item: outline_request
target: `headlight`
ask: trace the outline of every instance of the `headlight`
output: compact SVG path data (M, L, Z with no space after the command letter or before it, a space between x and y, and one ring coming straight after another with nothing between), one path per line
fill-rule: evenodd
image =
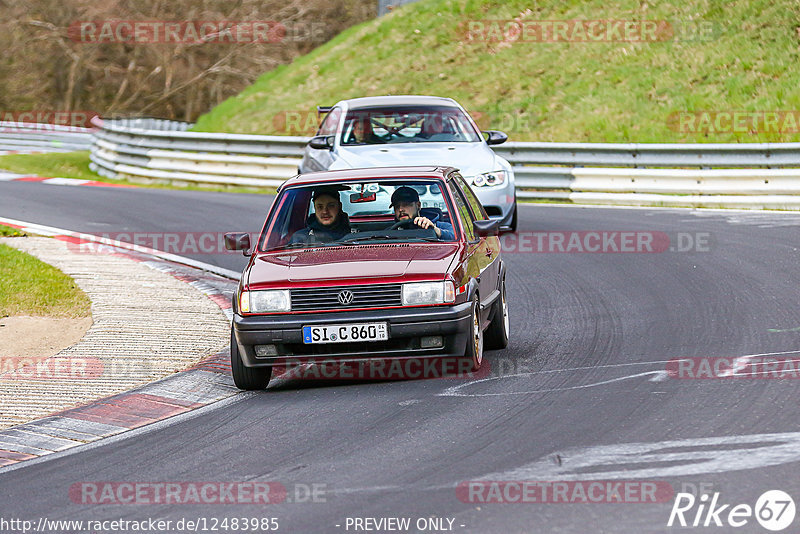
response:
M241 312L250 313L287 312L291 310L291 299L289 290L265 290L261 291L243 291L240 295L239 308Z
M455 291L453 281L445 281L443 282L433 282L411 283L403 284L402 293L402 302L404 306L451 303L455 301Z
M471 184L477 187L484 187L501 185L506 182L508 171L495 171L481 174L475 176L470 180Z

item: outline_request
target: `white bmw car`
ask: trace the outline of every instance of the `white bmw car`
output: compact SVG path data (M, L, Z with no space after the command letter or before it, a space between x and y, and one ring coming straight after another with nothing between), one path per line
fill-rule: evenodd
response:
M515 231L517 224L517 213L513 170L508 161L494 153L490 146L506 142L507 136L503 132L493 131L481 132L467 112L453 99L427 96L383 96L343 100L330 107L318 107L319 112L326 114L315 137L310 139L297 172L304 173L319 171L377 167L432 165L456 167L472 187L491 218L500 220L501 227Z

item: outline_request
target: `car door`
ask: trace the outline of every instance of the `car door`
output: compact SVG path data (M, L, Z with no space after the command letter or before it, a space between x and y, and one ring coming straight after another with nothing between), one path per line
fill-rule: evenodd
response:
M499 260L500 244L498 236L476 237L479 241L476 246L475 255L481 272L480 285L482 299L487 301L494 297L494 293L499 287L500 262ZM473 220L488 220L489 216L470 187L460 175L456 175L455 180L465 197ZM490 310L487 306L486 313Z
M333 162L334 158L333 149L315 149L306 144L303 159L300 168L302 173L321 171L329 169ZM325 135L336 136L342 113L341 107L334 107L327 115L322 122L316 136Z
M459 216L462 220L467 244L467 252L463 261L463 270L468 278L473 278L477 280L482 305L492 290L488 278L481 274L486 265L486 258L481 256L482 239L475 234L474 225L474 219L465 196L455 181L451 180L448 184L455 203ZM482 309L482 321L486 319L487 311Z

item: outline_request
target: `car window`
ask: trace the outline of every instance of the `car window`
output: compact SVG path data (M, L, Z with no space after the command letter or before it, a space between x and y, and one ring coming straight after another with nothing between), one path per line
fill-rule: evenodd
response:
M468 241L475 241L475 236L472 215L467 207L467 203L457 185L452 182L448 184L450 189L456 206L455 207L464 223L465 234Z
M308 207L311 203L311 190L288 189L276 200L278 207L271 220L267 222L264 232L259 241L259 250L265 250L279 247L288 243L293 234L299 229L305 227L307 220L307 214Z
M335 135L342 112L341 108L336 107L327 114L320 126L317 135Z
M385 183L373 182L371 183L355 184L351 185L347 195L343 195L342 201L344 210L351 216L370 215L393 215L393 208L390 207L392 194L400 187L410 187L417 192L422 209L430 208L441 211L443 217L449 221L447 204L442 195L440 183ZM364 197L371 198L374 194L375 200L365 201L360 199Z
M393 106L364 108L349 110L346 116L340 141L342 145L357 145L440 142L480 142L483 138L474 128L466 115L460 108L449 106Z
M462 189L473 214L476 220L485 220L489 219L488 215L471 188L459 174L456 179L461 188Z
M272 213L259 242L259 250L311 247L335 243L345 244L397 242L454 241L458 232L452 225L452 209L449 201L443 194L444 181L429 179L400 179L381 179L362 182L338 182L287 188L275 201L277 207ZM439 232L432 228L423 228L412 222L417 217L424 217L434 223ZM407 224L397 228L391 226L405 219ZM319 201L327 193L328 200ZM341 202L341 211L334 200ZM317 214L321 206L325 210Z

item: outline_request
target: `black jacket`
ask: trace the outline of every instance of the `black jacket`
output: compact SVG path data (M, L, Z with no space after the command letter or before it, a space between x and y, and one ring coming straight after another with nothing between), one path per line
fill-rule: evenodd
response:
M333 226L327 227L323 226L317 219L315 214L311 214L307 220L306 227L295 232L291 238L290 243L325 243L337 240L351 233L351 229L347 213L341 212L336 222Z

